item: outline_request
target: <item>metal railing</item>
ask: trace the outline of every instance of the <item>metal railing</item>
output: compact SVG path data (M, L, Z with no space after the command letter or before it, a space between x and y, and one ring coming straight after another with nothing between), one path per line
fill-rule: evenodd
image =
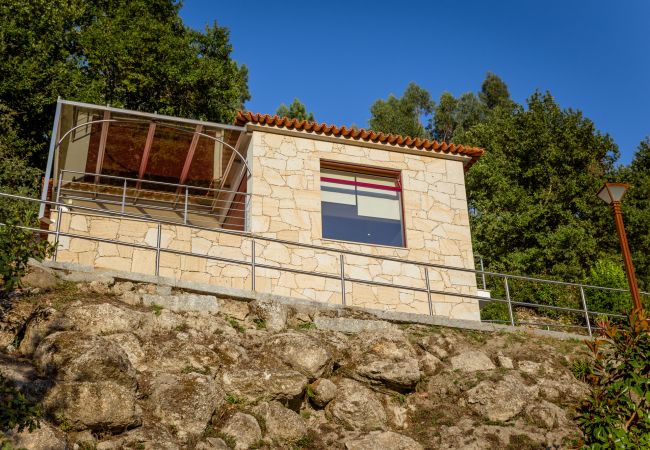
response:
M240 213L244 216L244 222L241 226L242 231L246 229L245 220L248 216L250 205L250 193L157 181L135 178L68 170L60 170L58 177L55 193L56 202L66 202L64 200L94 202L119 207L120 213L124 214L127 207L145 209L154 212L173 212L182 216L177 223L204 223L214 225L216 221L223 223L229 214ZM160 189L143 189L142 185L162 188ZM145 211L144 216L148 218L153 217ZM85 182L86 178L91 178L94 182ZM107 184L100 183L102 179L107 180ZM78 207L67 204L67 207ZM237 197L244 197L238 201Z
M32 227L20 226L23 229L55 236L55 242L64 237L121 245L155 252L155 275L160 275L160 257L162 253L189 256L250 267L251 273L251 290L256 291L256 277L257 269L268 269L329 279L339 280L341 285L341 302L345 307L347 285L357 283L373 286L385 287L415 292L426 293L430 316L434 314L433 295L441 295L507 305L509 319L507 323L512 326L523 325L562 328L571 328L584 329L591 336L595 327L591 317L598 316L620 318L624 315L604 311L592 311L588 309L584 289L594 289L609 292L629 293L628 290L515 275L416 261L395 257L375 255L349 250L296 242L257 235L252 233L215 228L207 228L187 224L189 228L239 236L250 239L251 251L250 260L229 258L161 247L162 225L179 226L178 222L155 219L144 219L140 216L114 211L100 210L83 206L74 206L78 210L108 216L115 216L126 219L151 223L155 223L157 231L156 246L83 235L61 231L62 214L70 213L61 208L68 206L60 202L46 201L0 192L0 197L23 201L39 203L57 207L58 213L55 230L44 230ZM334 274L280 266L257 261L256 246L257 242L272 242L301 248L319 250L338 254L339 266L339 274ZM384 261L390 261L413 265L422 269L425 275L425 287L408 286L399 284L351 277L346 275L345 255L362 257ZM456 271L475 275L502 278L505 298L489 298L448 290L431 289L429 269ZM521 280L552 285L578 288L580 292L581 306L577 308L519 301L512 299L510 291L511 280ZM518 307L541 309L577 314L584 317L585 324L561 324L515 321L514 307ZM649 292L640 292L644 296L650 296ZM53 259L56 260L56 250Z

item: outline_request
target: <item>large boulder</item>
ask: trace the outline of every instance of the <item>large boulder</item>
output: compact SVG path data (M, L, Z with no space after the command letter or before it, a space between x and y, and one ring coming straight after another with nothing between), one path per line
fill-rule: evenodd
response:
M144 322L146 317L143 313L123 307L119 307L109 303L103 303L99 304L85 304L78 306L69 307L65 312L66 316L70 318L74 323L77 330L92 334L110 334L124 332L131 332L140 328Z
M55 288L59 282L59 280L51 269L35 267L30 267L29 272L20 278L20 283L22 286L27 287L44 290L47 290Z
M528 420L537 426L552 430L567 423L566 413L559 406L544 400L542 400L526 407L525 414Z
M386 388L401 391L407 391L412 390L421 378L419 366L415 351L402 332L389 332L387 333L362 333L358 337L346 364L350 371L353 378L379 388Z
M249 402L256 402L276 400L294 407L296 402L301 400L308 383L308 379L300 373L292 370L272 369L263 370L241 369L235 369L222 373L222 384L225 391L230 395Z
M228 418L220 430L221 434L233 440L235 444L234 449L236 450L243 449L248 449L259 442L262 438L262 433L256 419L252 416L244 413L237 412Z
M143 366L146 366L148 370L158 372L179 373L191 370L204 373L212 373L215 368L218 367L221 359L218 354L206 346L190 340L172 339L167 340L155 341L149 341L144 347L145 356L144 360L139 363Z
M496 367L489 357L484 353L480 351L467 351L454 356L450 359L452 370L458 370L462 372L472 372L492 370L496 369Z
M329 355L327 351L321 343L307 335L294 332L274 335L267 343L267 349L275 354L276 356L294 369L300 372L312 380L322 375L326 367L329 360Z
M128 332L118 333L104 336L104 338L116 344L124 351L133 367L137 370L141 371L146 369L145 358L145 353L139 339L135 334Z
M136 403L136 396L134 390L114 382L105 381L103 382L59 382L48 392L43 402L46 412L64 427L70 430L82 430L89 429L97 431L110 431L123 430L137 426L142 423L142 411Z
M10 432L8 436L14 448L18 449L41 450L67 450L67 446L64 433L48 424L47 422L41 421L39 428L32 431L24 430L20 433L14 432Z
M34 362L41 373L58 381L77 381L81 382L108 381L133 389L137 386L136 373L124 351L115 343L102 337L74 331L63 331L54 333L46 337L39 345L34 355Z
M195 373L181 375L161 374L154 377L150 382L149 390L148 405L159 423L175 430L178 438L183 441L201 435L208 424L215 410L221 407L225 402L223 393L211 377Z
M505 422L517 416L524 408L529 401L533 401L538 395L539 389L536 385L528 386L518 374L510 373L501 380L496 382L487 380L483 381L473 388L467 391L467 402L474 411L489 420Z
M278 402L265 402L255 407L254 412L262 418L263 418L266 426L266 434L273 440L281 442L292 443L297 441L307 435L308 430L302 418L295 412L286 408Z
M379 449L384 450L421 450L424 448L418 442L406 436L396 433L388 431L375 431L369 433L361 438L351 439L345 442L345 446L346 450L375 450Z
M347 379L339 380L336 398L327 405L325 411L328 418L337 422L350 429L367 431L378 430L382 430L386 427L387 421L387 416L382 404L374 392L355 381Z

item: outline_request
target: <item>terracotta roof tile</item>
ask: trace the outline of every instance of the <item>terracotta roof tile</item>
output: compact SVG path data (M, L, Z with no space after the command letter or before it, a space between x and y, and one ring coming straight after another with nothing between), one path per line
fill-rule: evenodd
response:
M410 148L448 154L469 156L472 160L465 166L466 170L484 154L484 150L480 148L470 147L431 140L391 134L358 128L339 127L322 123L311 122L304 120L291 119L274 115L245 112L239 111L234 122L239 126L249 123L309 132L331 136L342 137Z

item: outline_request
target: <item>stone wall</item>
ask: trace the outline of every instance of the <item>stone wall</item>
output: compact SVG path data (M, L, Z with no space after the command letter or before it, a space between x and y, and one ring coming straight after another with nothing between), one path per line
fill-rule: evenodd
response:
M338 304L342 304L339 250L344 249L371 255L395 257L423 263L435 263L464 268L474 268L462 162L426 155L416 155L340 143L315 140L308 136L288 136L255 130L252 141L252 178L248 186L252 194L250 231L257 235L295 242L328 247L332 250L316 250L295 245L256 240L256 264L301 270L309 273L300 274L260 267L256 271L256 291ZM403 186L404 227L406 236L406 248L360 244L322 239L320 203L320 159L381 167L401 171ZM252 286L250 266L170 253L164 249L250 262L253 245L248 237L194 229L180 225L162 225L161 232L160 276L246 289ZM61 237L57 260L110 269L154 274L157 225L143 221L65 213L60 231L146 245L145 249L136 249L114 243L101 243ZM421 265L388 261L366 256L344 255L345 275L361 282L346 282L346 305L404 312L429 314L429 304L426 292L365 284L363 280L426 289L425 270ZM429 268L430 289L457 294L476 295L476 279L472 273ZM461 296L432 294L433 314L462 319L479 320L478 302ZM329 278L309 274L315 272L326 274Z
M292 248L278 244L268 244L261 256L267 263L335 275L339 275L339 256L335 249L345 249L363 253L466 268L474 268L462 161L443 159L432 153L410 154L365 146L314 139L312 134L282 135L269 130L254 130L252 142L253 177L249 189L252 193L251 231L256 234L285 240L330 247L334 251L320 251ZM357 164L401 171L403 186L404 227L406 236L406 248L360 244L322 239L320 177L320 160ZM429 314L427 293L359 283L347 283L346 301L347 305ZM425 289L424 269L420 266L370 258L345 255L345 276L363 280L376 281ZM266 289L282 295L295 295L321 301L341 302L341 281L260 269ZM430 289L453 293L476 295L476 279L472 273L429 269ZM458 318L479 320L478 305L475 300L454 296L433 295L433 314Z

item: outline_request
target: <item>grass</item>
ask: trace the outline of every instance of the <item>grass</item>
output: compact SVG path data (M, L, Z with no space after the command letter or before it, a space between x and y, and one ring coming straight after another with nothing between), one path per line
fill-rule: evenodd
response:
M308 385L307 388L306 392L308 397L310 398L314 398L315 396L315 394L313 390L311 385Z
M151 305L151 309L154 314L154 315L159 316L161 315L161 313L164 308L160 305L154 303L154 304Z
M237 331L241 333L245 333L245 328L235 319L231 317L227 317L226 320L230 325L233 328Z
M57 421L58 426L62 431L67 432L71 430L72 426L68 418L63 414L57 414L55 417L56 423Z
M224 433L219 433L218 432L217 437L221 438L226 444L228 447L232 449L236 447L236 439L232 436L228 434Z
M312 414L310 411L303 411L299 414L305 419L307 419L311 418Z
M226 402L233 405L241 404L245 404L246 403L244 399L242 399L231 393L230 393L226 395Z
M299 325L298 328L302 330L312 330L317 328L315 323L311 322L307 322L309 323L304 323Z
M399 393L394 393L392 396L393 400L400 404L404 404L405 403L407 398L406 395Z
M267 327L266 321L262 319L254 319L254 323L257 329L266 329Z
M308 448L312 445L313 441L312 437L308 435L307 435L295 442L294 447L298 449L301 449Z
M186 365L181 371L181 373L185 374L194 373L198 373L204 375L210 375L210 369L208 368L203 369L190 365Z
M175 331L182 332L187 332L189 329L189 325L185 322L183 322L183 323L175 327Z

